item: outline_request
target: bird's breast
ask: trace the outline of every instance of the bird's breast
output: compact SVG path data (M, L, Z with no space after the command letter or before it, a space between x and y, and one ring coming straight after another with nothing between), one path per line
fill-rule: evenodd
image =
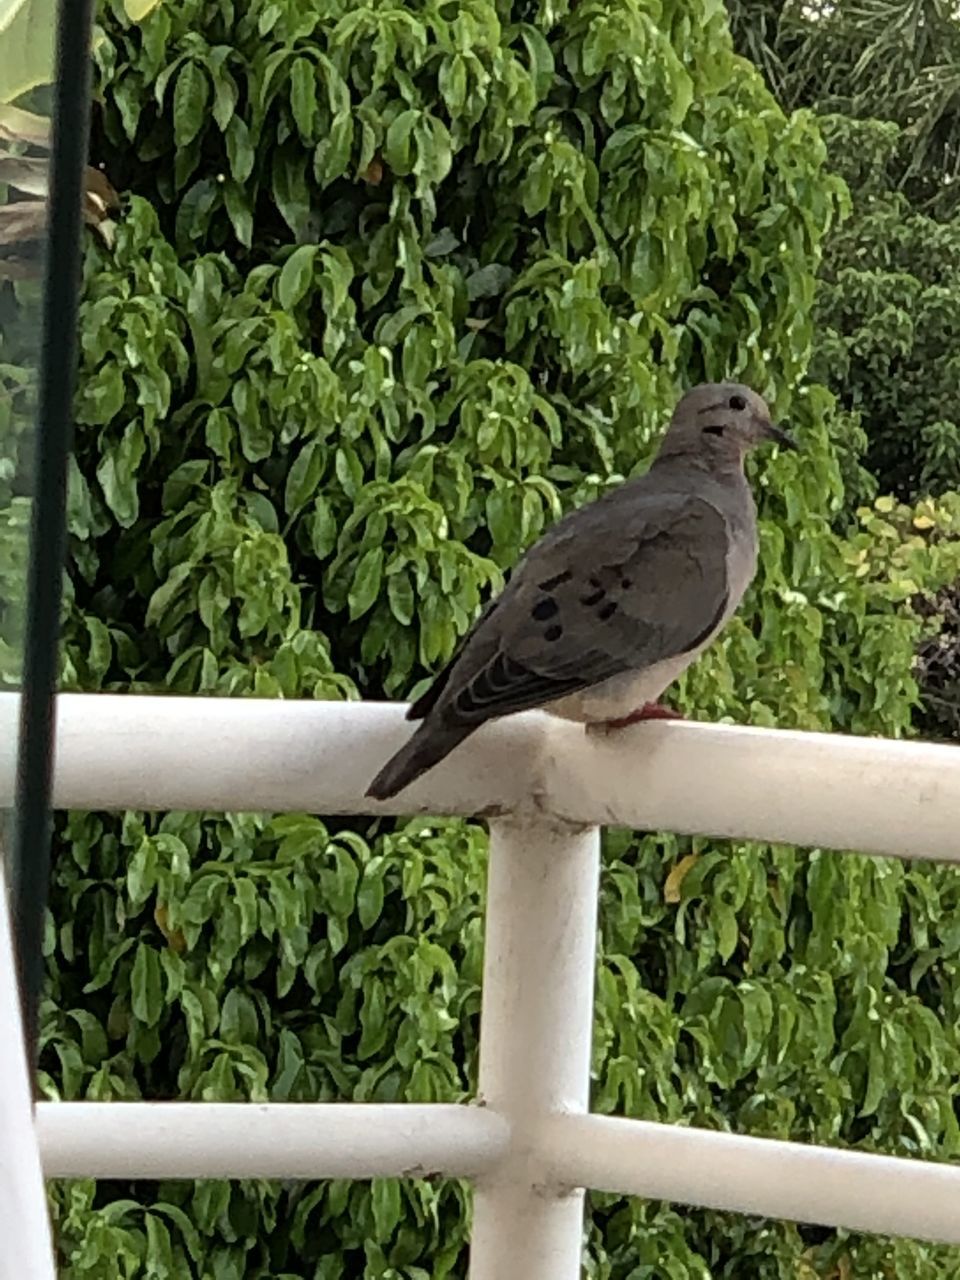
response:
M758 549L756 526L753 519L742 527L732 530L727 550L726 563L728 597L727 620L737 610L745 592L756 572Z
M648 702L656 701L670 684L689 666L705 646L701 646L691 652L666 659L638 671L621 673L586 689L546 704L543 709L562 718L582 723L597 723L624 717Z

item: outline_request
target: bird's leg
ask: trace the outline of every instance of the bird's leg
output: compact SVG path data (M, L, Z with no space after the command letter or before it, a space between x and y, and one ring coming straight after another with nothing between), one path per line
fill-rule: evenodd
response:
M624 728L632 724L642 721L660 719L685 719L682 714L658 702L647 702L626 716L602 722L602 728L609 731Z

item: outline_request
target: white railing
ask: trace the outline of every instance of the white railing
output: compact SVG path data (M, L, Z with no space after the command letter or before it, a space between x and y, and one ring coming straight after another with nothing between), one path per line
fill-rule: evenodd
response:
M34 1127L46 1176L298 1178L451 1175L475 1182L470 1280L573 1280L580 1275L584 1186L784 1219L960 1243L960 1167L593 1115L588 1110L600 823L960 861L960 751L951 746L675 722L642 724L606 737L533 712L486 727L398 799L382 806L362 797L367 782L409 731L401 706L68 694L59 699L55 805L76 808L483 814L491 820L478 1097L475 1105L104 1103L41 1103ZM16 715L14 698L0 696L0 807L11 800ZM32 1135L26 1125L19 1138L28 1175ZM24 1280L48 1280L50 1270L23 1268ZM5 1149L0 1174L13 1177Z
M0 1276L22 1277L26 1280L53 1280L51 1241L37 1140L31 1120L31 1092L22 1044L19 1002L11 942L5 882L0 865L0 1038L0 1182Z

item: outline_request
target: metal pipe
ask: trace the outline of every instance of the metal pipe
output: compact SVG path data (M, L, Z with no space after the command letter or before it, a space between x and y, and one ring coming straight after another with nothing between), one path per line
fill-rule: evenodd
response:
M46 1102L37 1104L37 1131L45 1177L130 1179L205 1178L269 1178L292 1179L450 1176L473 1177L492 1167L507 1147L508 1128L504 1120L478 1107L452 1104L244 1103L117 1103Z
M534 712L486 725L431 772L387 805L363 797L368 780L410 732L402 705L124 695L60 695L54 802L58 808L314 811L329 814L374 812L480 814L541 811L567 821L772 841L897 856L960 861L960 843L955 816L960 810L960 751L938 744L688 722L643 724L603 736ZM0 694L0 808L11 801L14 757L16 694Z
M500 1280L517 1276L527 1280L579 1280L583 1230L583 1192L547 1186L540 1156L541 1129L557 1112L584 1112L588 1106L595 963L599 860L599 831L553 828L542 820L538 824L503 820L491 822L478 1090L480 1100L505 1118L512 1132L508 1152L475 1186L469 1280Z
M110 694L66 694L58 697L58 728L54 799L55 807L112 810L310 811L329 815L367 813L476 813L520 806L529 794L528 770L541 745L541 717L527 717L480 730L466 747L387 805L364 798L365 788L391 753L401 746L412 730L403 705ZM15 725L16 695L0 694L0 808L9 794L14 759L6 731Z
M578 738L550 732L541 765L549 784L544 806L559 817L656 830L775 842L904 857L960 861L960 753L954 745L689 722L652 722L605 734L592 731Z
M32 1108L32 1093L28 1074L19 995L16 982L4 873L0 867L0 1065L0 1274L22 1280L55 1280L51 1236Z
M595 1189L779 1219L812 1223L860 1231L960 1244L960 1168L942 1164L605 1116L556 1117L542 1136L545 1160L557 1185L586 1185Z

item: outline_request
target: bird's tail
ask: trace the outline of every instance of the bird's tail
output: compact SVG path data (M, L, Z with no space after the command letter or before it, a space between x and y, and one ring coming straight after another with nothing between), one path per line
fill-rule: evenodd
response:
M379 800L385 800L395 795L439 762L473 731L477 726L447 725L428 720L419 726L411 738L388 762L371 783L365 794Z

